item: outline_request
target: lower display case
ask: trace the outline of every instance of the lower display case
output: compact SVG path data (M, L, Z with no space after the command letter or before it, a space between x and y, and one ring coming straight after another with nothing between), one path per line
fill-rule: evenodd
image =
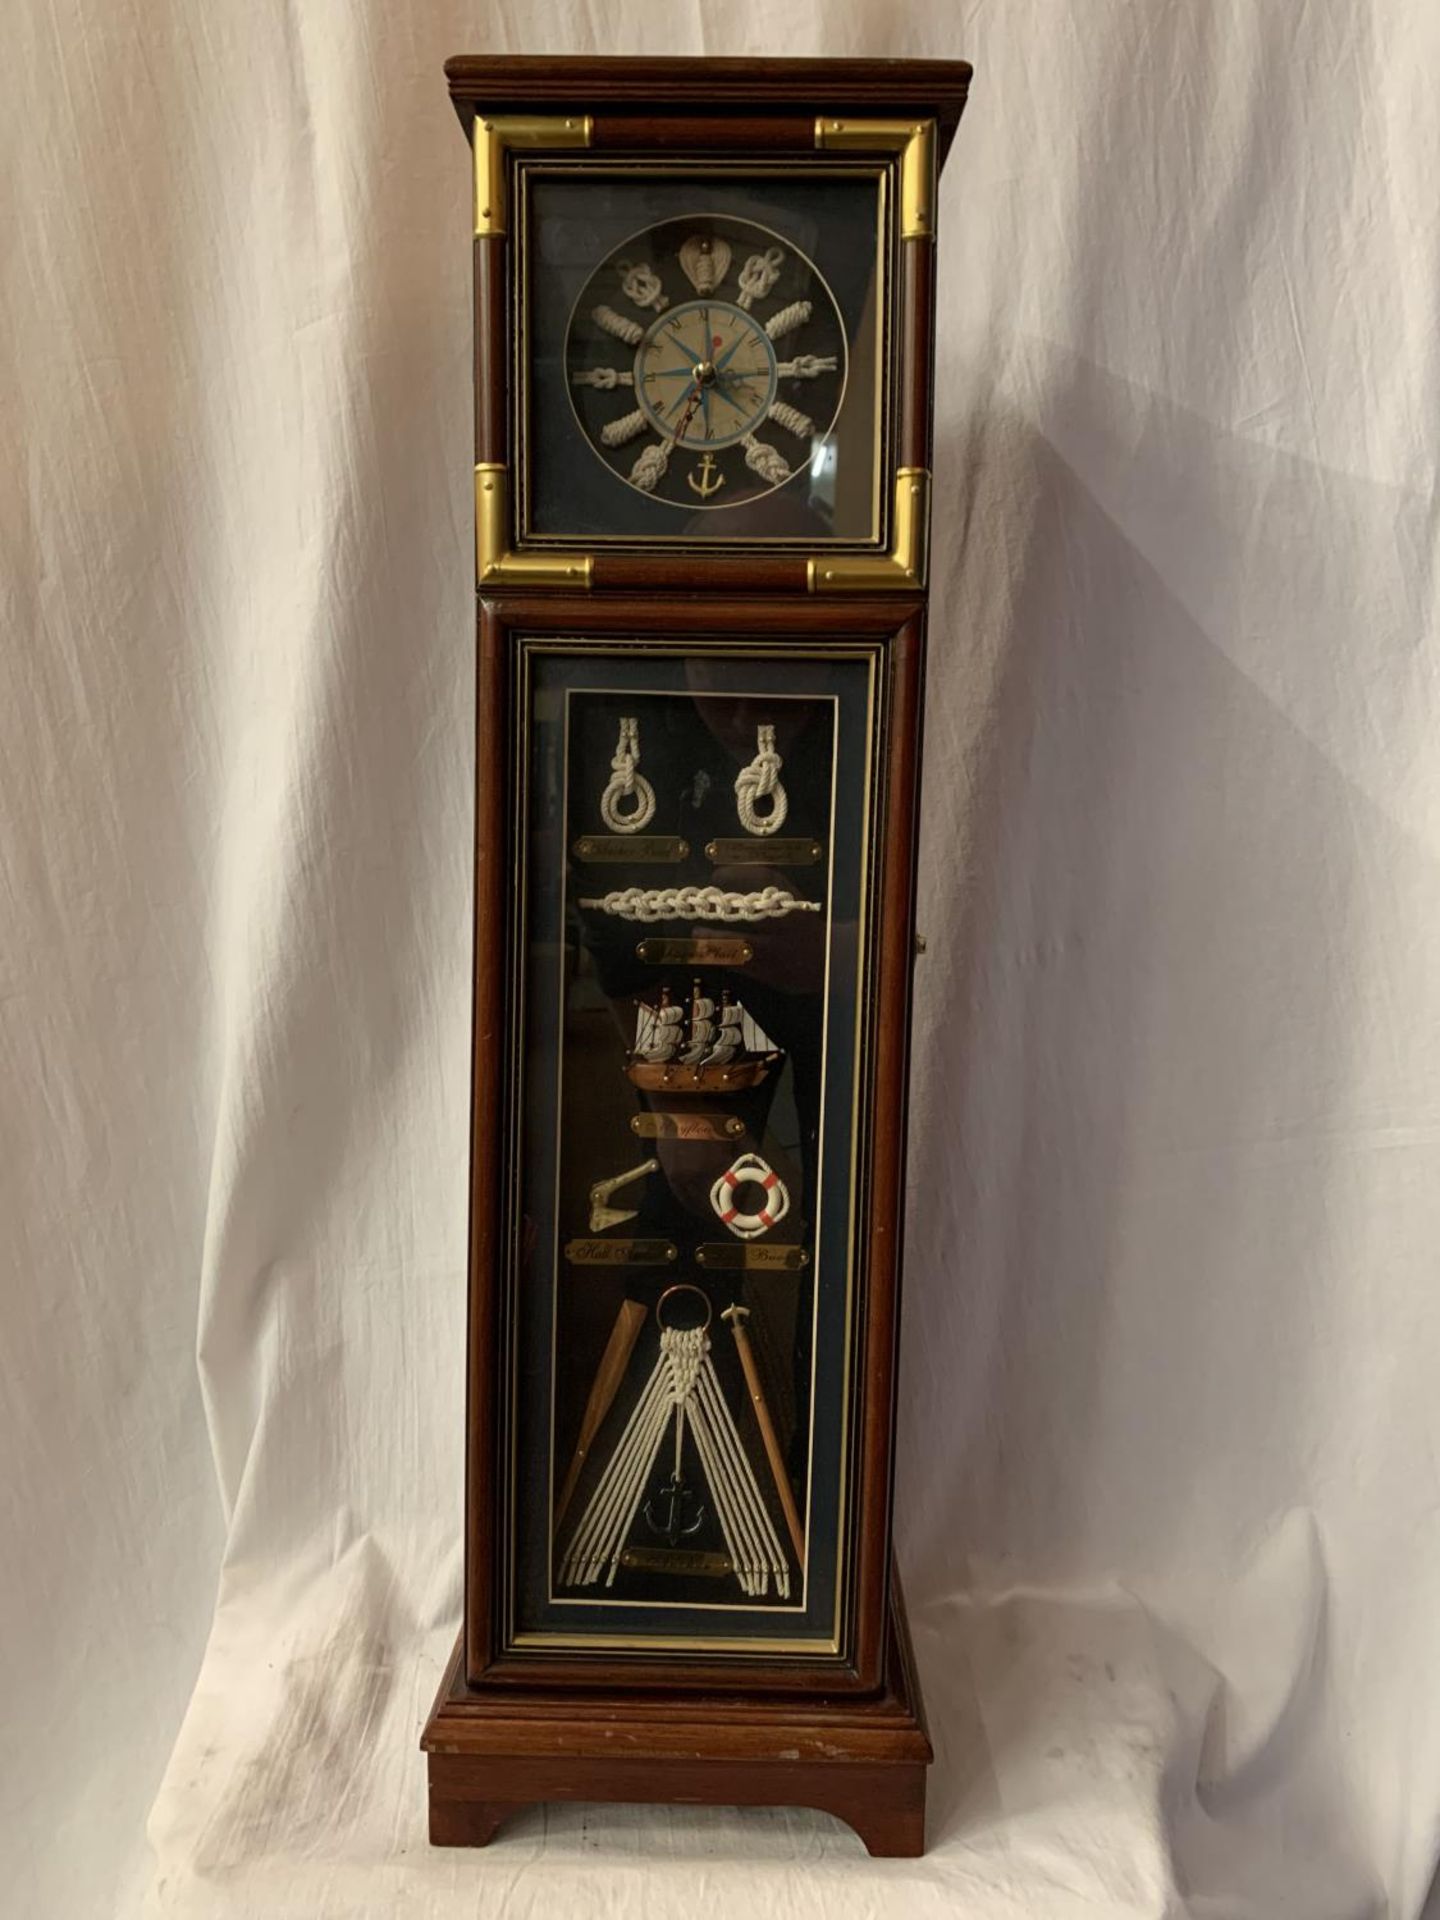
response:
M724 1683L815 1691L876 1688L882 1661L900 1179L913 933L913 818L922 631L912 609L831 610L792 604L585 603L583 632L565 602L514 599L481 607L474 1173L472 1194L471 1453L466 1672L468 1682L695 1688Z

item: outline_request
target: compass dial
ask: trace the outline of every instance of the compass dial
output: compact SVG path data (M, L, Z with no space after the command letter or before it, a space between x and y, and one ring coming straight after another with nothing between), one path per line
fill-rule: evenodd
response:
M584 436L615 478L660 502L689 510L735 507L765 497L811 468L833 427L845 386L846 340L835 298L814 264L781 234L740 219L697 215L663 222L625 241L590 277L571 316L566 348L568 380L575 414Z
M764 425L778 385L776 349L760 323L738 307L721 301L694 300L666 313L647 331L636 353L633 375L636 397L655 430L685 448L719 449L735 445Z

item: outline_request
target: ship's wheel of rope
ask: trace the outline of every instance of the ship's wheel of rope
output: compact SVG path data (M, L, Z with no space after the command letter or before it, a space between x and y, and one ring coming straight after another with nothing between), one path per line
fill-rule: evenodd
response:
M733 1234L742 1239L758 1238L784 1219L789 1207L788 1191L780 1177L757 1155L748 1153L740 1156L714 1184L711 1191L711 1204L717 1215ZM735 1198L738 1189L748 1184L760 1186L765 1197L760 1207L747 1211L736 1207Z
M637 772L639 759L638 720L633 717L622 717L616 751L611 761L612 775L601 797L600 810L606 826L619 835L640 832L655 816L656 802L653 788L645 777ZM633 801L635 805L628 811L622 810L622 804Z
M788 810L788 800L779 776L783 763L775 749L774 726L761 724L757 729L757 754L750 764L741 770L735 781L738 817L747 833L762 837L776 833L784 823ZM757 811L756 801L769 802L766 812Z

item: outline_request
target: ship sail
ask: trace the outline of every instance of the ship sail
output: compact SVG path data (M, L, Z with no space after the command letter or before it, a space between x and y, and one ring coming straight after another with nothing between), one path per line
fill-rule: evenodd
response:
M774 1054L777 1050L775 1044L748 1012L741 1007L739 1011L741 1015L741 1030L744 1048L747 1053L760 1054Z
M696 1022L692 1029L690 1044L680 1056L681 1064L692 1065L699 1064L706 1054L714 1029L713 1023L706 1021Z
M652 1007L642 1001L638 1005L634 1052L636 1056L649 1062L664 1063L673 1058L683 1039L683 1009L677 1006Z

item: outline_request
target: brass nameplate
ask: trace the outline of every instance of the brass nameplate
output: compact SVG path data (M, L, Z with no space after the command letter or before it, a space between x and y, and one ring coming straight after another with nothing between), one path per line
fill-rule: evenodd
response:
M721 838L707 843L705 850L709 859L718 864L759 864L797 866L816 864L823 856L823 842L806 838L772 839L750 838Z
M804 1248L792 1245L725 1243L705 1243L696 1250L696 1263L709 1269L742 1270L798 1271L809 1264L809 1254Z
M748 963L753 957L754 948L749 941L738 936L704 935L688 938L654 938L643 940L637 944L637 956L648 964L677 965L739 966Z
M586 1238L570 1240L565 1247L565 1258L573 1264L604 1266L636 1265L666 1265L677 1260L678 1250L674 1243L658 1239L617 1239Z
M730 1574L734 1570L730 1555L715 1551L638 1547L625 1549L620 1556L622 1567L635 1570L676 1575L697 1575L718 1577Z
M588 862L637 863L678 863L688 858L690 847L684 839L672 836L588 836L575 840L573 850L577 859Z
M632 1131L641 1138L710 1141L723 1141L736 1138L744 1132L744 1123L736 1116L716 1116L686 1113L653 1112L634 1115L630 1123Z

